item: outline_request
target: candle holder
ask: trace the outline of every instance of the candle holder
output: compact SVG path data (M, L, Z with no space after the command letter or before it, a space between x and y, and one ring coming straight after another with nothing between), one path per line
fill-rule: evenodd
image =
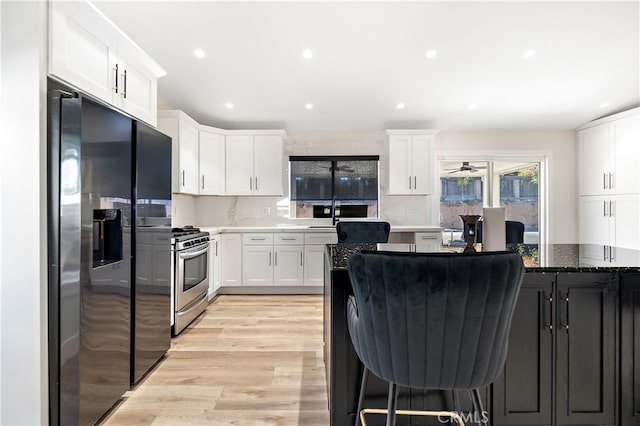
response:
M476 237L477 223L481 217L481 215L459 215L463 222L463 238L466 244L466 246L463 251L463 253L475 253L476 251L475 247L476 241Z

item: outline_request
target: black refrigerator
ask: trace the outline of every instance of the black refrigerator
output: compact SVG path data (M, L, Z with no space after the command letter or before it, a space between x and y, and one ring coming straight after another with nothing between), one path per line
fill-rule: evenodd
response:
M128 389L143 364L149 366L151 353L159 358L168 350L170 339L170 240L160 241L170 234L170 170L171 154L168 150L168 168L159 171L167 162L153 153L157 168L153 168L153 179L164 188L143 189L142 194L151 198L138 199L138 183L147 181L144 170L139 167L153 146L159 146L158 152L167 155L166 145L172 144L170 138L74 90L49 79L48 85L48 290L49 368L49 424L77 424L84 425L96 423ZM138 231L152 227L151 256L147 256L146 247L138 254ZM164 173L167 178L158 181L157 176ZM150 218L138 217L138 213L149 214Z

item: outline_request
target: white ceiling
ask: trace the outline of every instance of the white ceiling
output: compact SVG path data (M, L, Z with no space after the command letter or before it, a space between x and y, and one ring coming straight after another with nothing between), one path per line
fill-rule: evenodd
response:
M451 131L496 130L573 129L596 118L640 104L640 13L638 0L623 2L357 2L302 2L96 1L98 7L169 72L159 80L159 95L170 107L183 110L199 122L228 129L265 128L284 128L290 131L333 130L378 130L390 128L431 128ZM207 57L198 60L193 53L196 48L203 49ZM425 53L430 49L438 50L437 57L427 60ZM311 60L301 57L306 47L314 52ZM536 53L527 60L521 55L530 48ZM395 108L400 101L407 105L402 111ZM305 103L313 103L313 110L305 110ZM224 107L227 102L234 103L232 111Z

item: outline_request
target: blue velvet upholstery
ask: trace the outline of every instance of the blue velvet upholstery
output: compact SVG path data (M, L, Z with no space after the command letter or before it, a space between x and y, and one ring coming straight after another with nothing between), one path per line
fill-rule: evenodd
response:
M336 229L338 237L338 243L387 243L390 230L390 224L386 222L360 221L350 221L346 222L337 222Z
M348 270L354 293L348 301L348 326L355 351L366 368L382 379L402 386L429 389L474 389L483 387L495 381L504 367L511 320L524 273L524 267L520 254L507 252L492 252L467 254L433 253L363 252L352 256L348 262Z

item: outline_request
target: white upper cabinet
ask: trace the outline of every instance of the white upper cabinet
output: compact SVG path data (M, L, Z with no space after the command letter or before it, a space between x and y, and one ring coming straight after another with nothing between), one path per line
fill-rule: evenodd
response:
M198 162L199 154L198 150L199 142L199 137L198 124L188 116L180 111L158 111L158 129L172 138L172 192L176 193L199 194L199 181Z
M215 131L211 128L207 128L203 126L199 133L199 195L225 195L225 136Z
M151 125L156 126L157 102L157 79L167 73L122 32L105 16L89 2L50 2L49 73Z
M579 161L579 195L592 195L611 194L618 195L640 193L640 108L622 113L601 119L580 128L578 135Z
M282 160L284 131L270 131L274 134L249 134L245 132L229 132L226 137L226 195L283 195L283 169Z
M387 191L387 195L425 195L433 192L433 161L432 148L434 136L438 131L388 130L389 140L389 159L388 174L389 178Z
M253 195L253 189L254 172L253 164L254 159L253 140L253 136L243 135L227 135L226 140L226 193L230 195Z

